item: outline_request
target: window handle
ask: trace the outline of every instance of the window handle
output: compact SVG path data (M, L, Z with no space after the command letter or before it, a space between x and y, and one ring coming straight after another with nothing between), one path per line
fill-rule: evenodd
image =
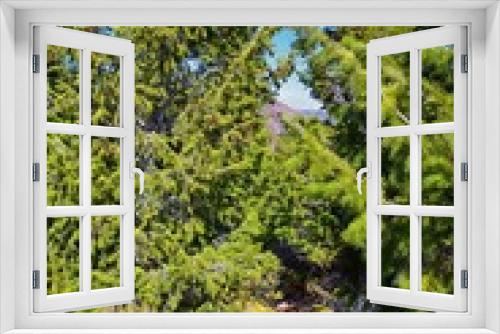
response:
M362 180L363 174L366 174L369 179L370 175L370 168L368 164L368 167L364 167L358 170L356 178L357 178L357 189L359 194L361 195L362 193Z
M139 190L139 194L143 194L144 190L144 172L139 168L135 167L133 163L130 163L130 176L133 180L135 176L135 174L139 175L139 184L140 188Z

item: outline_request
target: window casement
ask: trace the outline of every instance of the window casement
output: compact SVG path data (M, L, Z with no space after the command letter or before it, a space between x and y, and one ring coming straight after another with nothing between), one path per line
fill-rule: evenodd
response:
M144 174L134 166L134 46L130 41L57 27L35 27L33 64L35 113L34 158L37 176L34 185L34 312L47 312L87 309L100 306L125 304L134 299L134 173ZM373 40L367 46L367 167L358 173L358 183L362 173L367 171L367 296L371 302L415 309L467 312L467 291L462 278L467 269L466 181L462 170L467 161L466 129L467 91L467 71L466 28L461 26L449 26ZM433 231L434 224L444 225L444 231L451 231L452 249L451 288L447 291L422 291L422 273L425 269L424 234ZM49 277L57 268L48 269L47 258L52 255L48 246L54 236L53 226L74 234L72 247L78 248L78 259L70 259L69 265L78 266L79 291L69 291ZM438 50L434 55L448 59L453 101L443 104L427 101L423 77L432 75L425 64L429 50ZM437 196L431 186L428 190L422 180L428 166L425 154L428 138L446 143L441 154L453 165L451 174L439 175L449 179L443 196L440 189ZM79 171L65 171L79 180L70 184L51 184L51 177L61 165L57 163L70 158L78 159ZM407 260L397 264L402 274L395 280L385 283L383 273L385 260L393 251L404 252ZM48 84L57 84L64 74L78 86L78 97L61 96L48 96ZM93 167L99 160L99 146L113 147L115 165L106 167L110 175L97 175ZM108 243L118 260L108 265L103 285L94 271L103 270L95 264L110 254L98 254L101 243ZM94 87L93 76L115 75L112 84L119 85L120 97L107 96L105 87ZM404 59L396 63L405 68L406 79L384 74L384 64L389 57ZM383 159L391 159L393 149L406 151L407 156L399 171L386 170ZM59 66L51 61L51 48L64 48L66 64ZM386 237L404 240L408 248L385 251ZM116 239L99 241L100 225L115 229ZM92 191L94 187L110 187L114 190L105 198L98 198ZM52 141L71 143L63 147L74 152L50 152ZM398 84L403 86L403 95L391 96L391 90ZM117 109L101 102L115 98ZM439 240L434 240L437 248L441 246ZM94 93L101 89L101 97ZM436 115L429 118L428 111Z
M75 310L105 305L113 305L130 302L134 296L134 174L137 170L134 165L134 45L126 40L56 27L39 26L35 28L33 64L34 80L34 217L34 312ZM57 255L50 253L49 246L60 233L72 233L71 244L58 246L78 248L78 258L65 261L62 265L75 265L78 269L78 291L71 291L50 281L48 272L58 270L47 266L47 257ZM64 69L78 88L79 96L69 97L48 96L48 84L61 85L68 84L57 70L58 66ZM119 85L119 96L108 96L105 87L95 87L92 76L109 75L112 71L113 76L109 84ZM96 261L107 261L106 256L113 257L115 262L110 261L106 281L102 284L95 284ZM115 155L107 160L115 162L105 166L109 175L95 175L94 165L102 164L99 154L105 147ZM61 66L51 61L50 56L54 48L63 48L75 57L66 59L72 62ZM106 186L112 189L110 198L100 198L92 192L96 186ZM64 170L64 159L78 159L79 171ZM67 174L77 180L59 181L65 184L54 184L57 174ZM99 236L100 231L113 229L113 240L102 240ZM116 111L101 102L107 99L113 99ZM54 151L57 141L66 143L64 150ZM107 246L111 247L115 254L102 254ZM53 230L57 224L60 230Z
M463 312L467 310L467 221L467 133L466 129L467 101L467 65L466 27L449 26L374 40L369 43L367 49L367 205L367 296L372 302L398 306L430 310ZM431 245L423 244L423 240L439 237L424 235L436 230L432 224L444 225L450 232L453 242L452 246L453 260L450 276L453 281L452 288L444 293L422 290L422 276L425 260L424 248ZM432 69L428 70L426 53L434 51L434 57L440 55L449 58L449 68L452 84L453 99L448 106L435 104L430 99L422 78L432 78ZM406 261L400 264L402 273L406 274L405 283L383 282L384 264L391 252L405 252ZM425 152L428 146L439 142L443 143L440 154L451 156L452 172L448 176L442 169L429 166ZM404 60L401 66L406 67L407 78L393 78L383 72L387 62L397 57ZM433 196L444 189L435 189L422 181L430 172L449 179L446 191L449 195ZM398 101L391 103L391 86L398 84L397 79L407 88L407 93L397 97ZM390 244L390 238L406 239L407 249L392 249L387 253L384 243ZM397 149L404 151L408 157L398 165L390 160ZM401 171L389 170L387 162L392 166L401 166ZM444 240L434 240L432 244L443 247ZM397 180L396 187L389 185L391 178ZM393 231L392 235L383 231ZM437 114L430 117L431 111Z

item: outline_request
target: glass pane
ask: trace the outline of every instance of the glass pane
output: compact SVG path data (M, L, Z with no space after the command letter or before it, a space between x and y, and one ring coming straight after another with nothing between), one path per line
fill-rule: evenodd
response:
M97 53L92 53L91 58L91 65L92 69L91 74L92 78L91 82L92 106L92 125L109 126L120 126L120 57L118 56L101 54Z
M80 50L67 48L58 46L48 45L47 48L47 122L72 123L79 123L79 84L79 72Z
M120 204L120 138L107 138L95 137L91 139L92 153L92 205L107 205Z
M381 138L381 204L399 204L404 205L409 204L409 189L410 167L410 141L409 137L389 137L385 138Z
M438 134L421 136L422 148L422 205L433 205L454 206L454 200L454 134Z
M92 279L91 288L96 289L120 287L120 216L106 217L102 217L92 217L92 224L91 228L92 240Z
M381 61L381 127L394 126L409 125L410 115L410 52L404 52L404 53L382 56Z
M47 294L55 294L79 291L79 227L80 219L77 217L69 218L47 218Z
M454 222L453 218L447 217L422 217L422 291L453 294L453 253L453 228Z
M52 134L47 134L47 206L79 205L79 136L74 135Z
M409 271L410 273L410 219L406 216L381 216L381 233L382 252L381 257L382 268L381 286L408 289L410 286Z
M421 50L422 82L422 123L453 122L454 92L454 54L453 45L425 49Z

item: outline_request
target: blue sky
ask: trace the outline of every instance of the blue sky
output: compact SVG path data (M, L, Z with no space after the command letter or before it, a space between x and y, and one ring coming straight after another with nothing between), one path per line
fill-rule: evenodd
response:
M310 89L301 83L297 74L293 73L288 79L278 92L277 100L286 104L295 109L322 109L323 107L319 101L311 97ZM273 44L274 57L269 57L270 66L276 66L277 59L284 57L286 57L291 50L291 44L298 38L294 30L283 28L273 36L272 40ZM305 65L301 63L297 63L299 69Z

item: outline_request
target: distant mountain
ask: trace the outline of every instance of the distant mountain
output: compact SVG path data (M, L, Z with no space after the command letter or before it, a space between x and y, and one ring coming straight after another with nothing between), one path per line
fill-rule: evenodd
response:
M298 111L292 108L286 104L281 102L276 102L271 104L267 104L261 109L261 113L267 118L267 126L270 131L273 135L281 135L284 131L282 120L283 115L294 115L298 114Z
M285 133L285 128L282 120L284 115L295 115L307 117L313 117L318 119L321 121L326 121L329 117L328 113L322 109L295 109L291 107L285 103L277 101L278 102L267 104L261 109L261 114L267 118L267 127L271 134L271 144L273 152L278 142L278 136L279 136Z
M322 121L329 119L329 116L326 110L322 109L295 109L291 107L285 103L278 101L274 103L266 104L261 110L262 114L267 117L267 125L270 131L275 135L281 135L284 131L282 120L283 115L300 115L302 116L316 118Z
M313 117L317 118L322 121L328 120L329 116L326 110L322 109L301 109L297 111L302 115L309 117Z

